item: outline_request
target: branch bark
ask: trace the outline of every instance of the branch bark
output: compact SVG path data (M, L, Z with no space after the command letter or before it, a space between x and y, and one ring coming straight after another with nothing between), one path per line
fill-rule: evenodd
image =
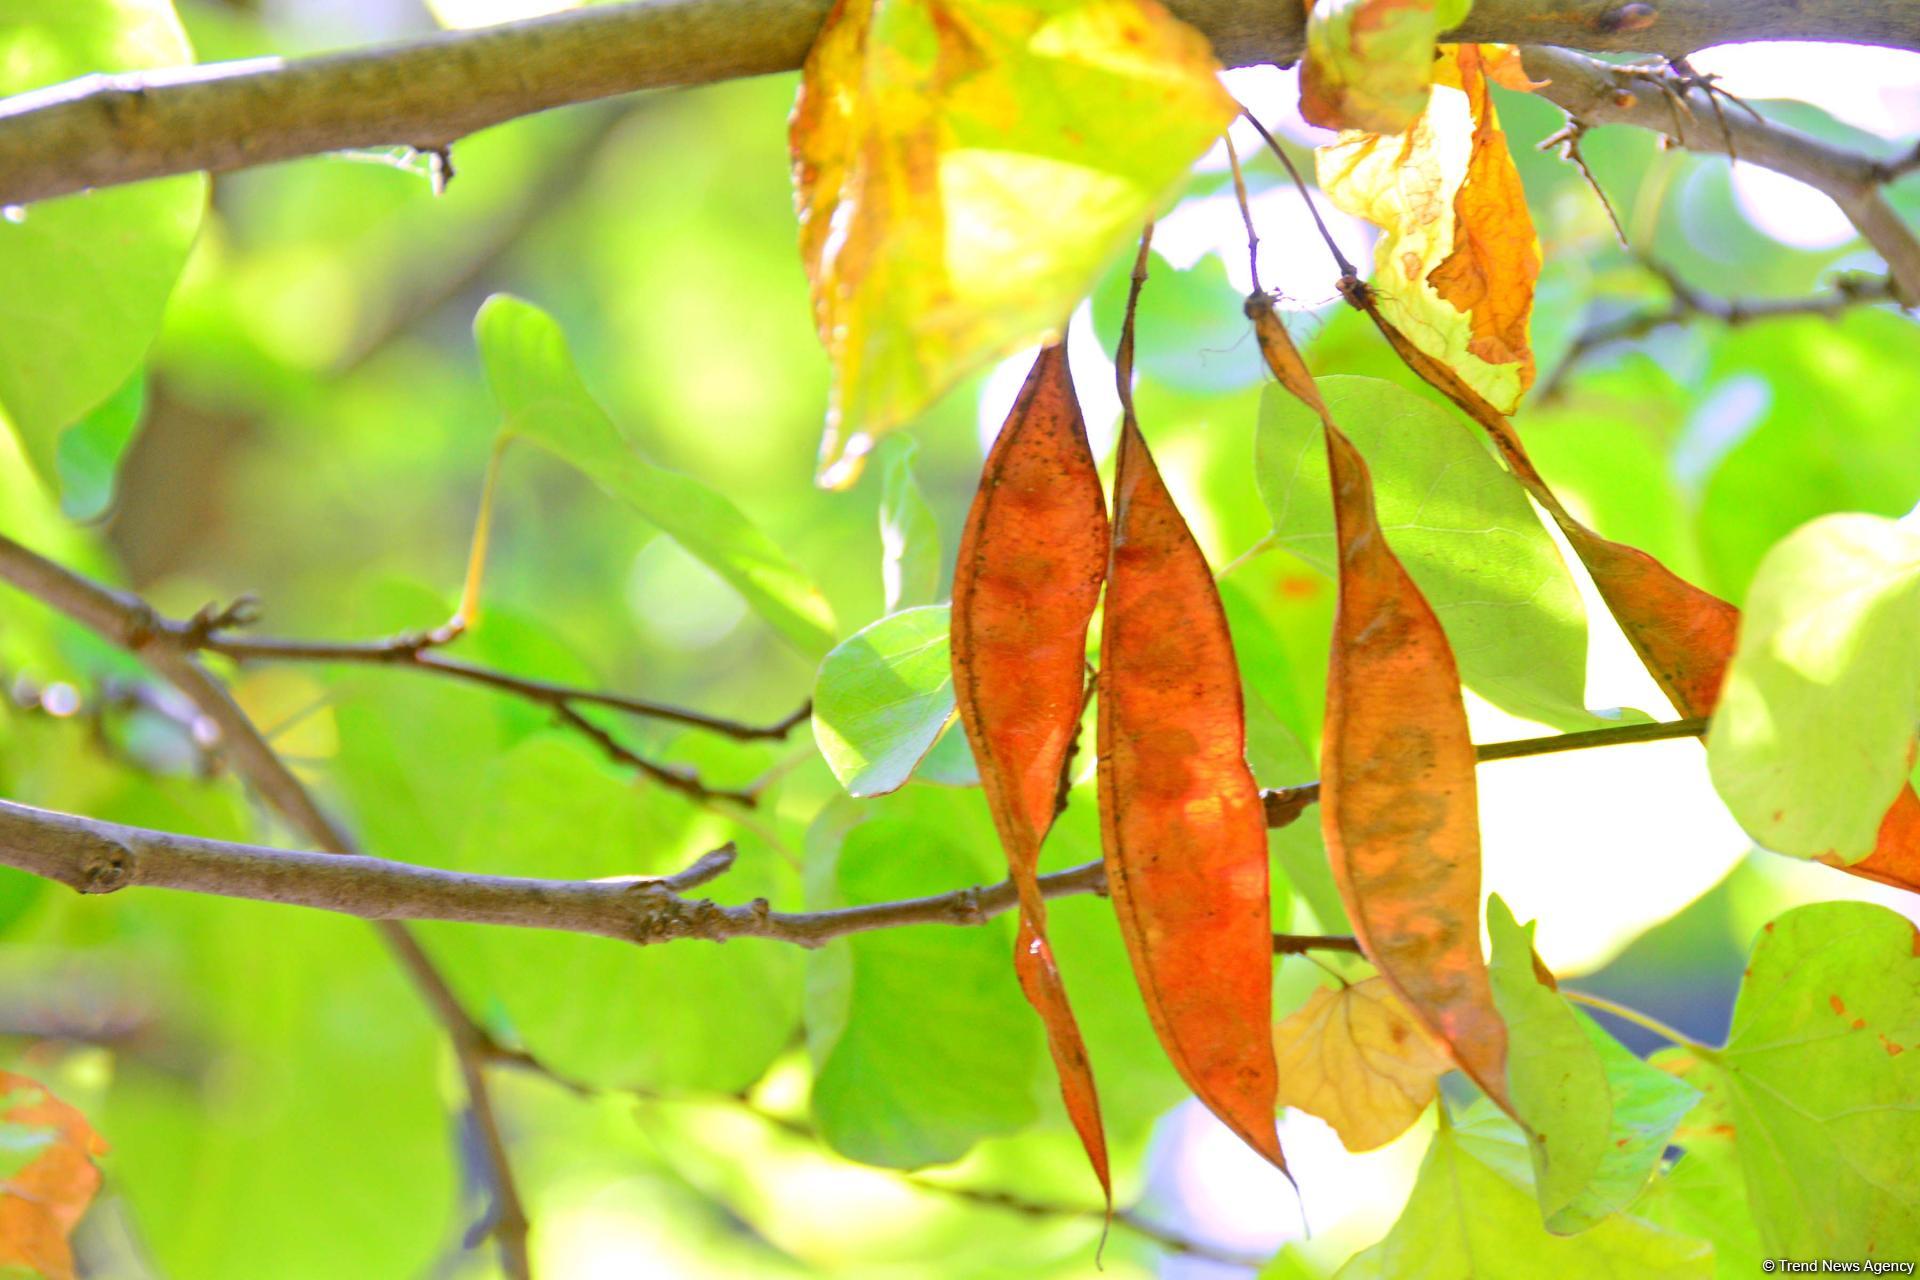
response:
M1920 243L1886 202L1881 188L1901 171L1899 167L1825 143L1796 129L1750 115L1738 105L1714 101L1709 92L1670 75L1615 67L1564 49L1529 46L1524 52L1524 67L1533 78L1550 82L1538 92L1584 125L1627 124L1661 133L1689 151L1730 156L1785 174L1818 189L1835 201L1864 239L1886 262L1894 296L1904 306L1920 305ZM1909 11L1920 18L1920 5Z
M1010 881L918 898L810 912L776 912L764 898L731 907L685 895L729 870L735 857L730 845L709 853L675 876L572 881L476 874L352 854L307 852L207 839L132 827L0 801L0 862L93 895L134 887L166 888L333 911L385 923L425 919L583 933L649 946L688 938L719 942L751 936L812 948L850 934L915 925L978 925L1015 907L1018 894ZM1631 725L1478 747L1480 760L1500 760L1605 746L1698 736L1705 722L1687 720ZM1104 864L1095 860L1039 878L1046 898L1105 892ZM1269 826L1286 826L1319 796L1317 782L1265 793ZM1276 955L1311 949L1355 950L1352 938L1275 935ZM484 1039L473 1046L480 1062L500 1056Z
M221 172L347 148L400 144L436 151L479 129L537 111L642 90L704 83L797 68L829 7L828 0L639 0L585 8L522 22L301 59L270 58L130 75L95 75L0 101L0 204L23 204L85 189L198 170ZM1678 55L1715 43L1758 40L1846 40L1920 50L1920 7L1900 0L1674 0L1631 6L1608 0L1479 0L1457 38ZM1206 33L1225 66L1292 61L1300 55L1304 7L1295 0L1172 0L1171 8Z

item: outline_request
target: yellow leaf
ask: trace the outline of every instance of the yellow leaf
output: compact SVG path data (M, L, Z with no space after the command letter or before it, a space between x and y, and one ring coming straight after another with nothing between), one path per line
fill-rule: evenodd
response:
M1274 1041L1280 1081L1278 1103L1309 1112L1332 1125L1349 1151L1362 1152L1383 1146L1407 1130L1435 1098L1438 1078L1453 1065L1379 976L1338 989L1318 988L1304 1006L1275 1026Z
M790 129L803 261L812 285L816 323L832 367L821 482L849 484L878 436L912 418L962 377L1023 346L1054 339L1106 264L1137 235L1236 111L1203 38L1150 0L839 0L807 59Z
M1488 91L1484 65L1478 46L1459 46L1436 66L1436 82L1426 111L1404 135L1348 133L1316 154L1320 184L1336 205L1379 226L1384 233L1376 247L1374 285L1381 312L1422 351L1445 364L1502 412L1513 412L1535 375L1527 330L1541 255L1517 174Z

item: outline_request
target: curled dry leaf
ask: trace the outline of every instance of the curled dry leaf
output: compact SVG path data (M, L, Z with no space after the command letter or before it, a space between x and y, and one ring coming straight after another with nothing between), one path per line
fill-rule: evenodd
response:
M1108 528L1100 483L1061 344L1040 354L988 458L962 538L953 592L952 643L955 694L1021 905L1014 963L1022 989L1045 1025L1066 1108L1110 1203L1109 1169L1094 1076L1045 931L1046 907L1036 879L1040 846L1053 821L1060 780L1080 722L1084 699L1086 634L1106 570Z
M1339 208L1376 224L1384 233L1376 246L1374 283L1380 309L1424 353L1450 367L1479 394L1503 411L1512 412L1535 377L1528 328L1541 255L1522 189L1487 86L1487 64L1478 45L1462 45L1436 63L1436 85L1424 113L1402 134L1349 133L1316 153L1320 185Z
M1475 760L1453 655L1436 617L1386 542L1377 521L1366 464L1336 425L1269 299L1256 293L1247 304L1262 352L1278 380L1322 417L1332 482L1339 561L1339 587L1322 752L1322 822L1335 878L1363 949L1396 991L1490 1097L1506 1106L1506 1030L1494 1003L1480 941L1480 865Z
M1151 0L838 0L805 62L790 132L803 264L811 282L817 327L832 365L822 482L850 484L876 437L914 416L966 374L1012 350L1057 337L1073 306L1236 113L1204 38Z
M1385 338L1410 369L1453 402L1483 428L1520 483L1560 527L1650 674L1684 717L1704 717L1713 714L1736 643L1740 614L1734 606L1683 580L1646 552L1602 537L1572 516L1536 469L1509 420L1454 371L1419 349L1384 315L1370 288L1348 280L1342 288L1349 301L1368 313ZM1848 866L1837 859L1822 859L1858 876L1920 893L1920 800L1910 785L1903 788L1881 823L1872 854Z
M1224 612L1206 560L1165 486L1130 411L1120 441L1099 677L1099 788L1108 886L1150 1018L1176 1069L1202 1102L1271 1163L1286 1168L1275 1129L1276 1071L1270 1037L1272 965L1268 851L1263 804L1245 758L1245 724L1239 675Z
M1399 133L1409 128L1424 110L1433 81L1435 42L1439 33L1460 23L1470 7L1470 0L1316 0L1306 21L1306 55L1301 74L1301 112L1308 121L1325 128L1365 130L1381 134Z
M0 1161L0 1244L0 1274L19 1268L48 1280L73 1280L74 1262L68 1238L100 1186L100 1173L93 1162L107 1147L78 1110L56 1099L31 1079L0 1071Z
M1454 195L1453 250L1426 277L1440 297L1469 319L1468 352L1491 365L1514 364L1520 366L1522 391L1533 379L1533 358L1528 339L1528 325L1541 258L1521 182L1496 116L1479 45L1466 44L1456 48L1461 83L1473 115L1474 130L1465 178Z
M1337 989L1317 988L1302 1007L1274 1027L1274 1042L1280 1081L1279 1102L1317 1116L1333 1127L1348 1151L1363 1152L1382 1147L1409 1129L1436 1096L1438 1078L1453 1066L1449 1059L1392 991L1385 979L1378 976Z

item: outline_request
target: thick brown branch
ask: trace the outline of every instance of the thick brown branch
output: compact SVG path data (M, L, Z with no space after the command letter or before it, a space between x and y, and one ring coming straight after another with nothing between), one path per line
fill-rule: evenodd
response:
M1828 194L1887 265L1895 298L1906 306L1920 305L1920 240L1897 218L1881 189L1902 168L1824 142L1798 130L1750 115L1739 107L1714 102L1708 90L1669 74L1615 67L1564 49L1532 47L1525 50L1525 68L1533 78L1550 82L1538 91L1583 125L1628 124L1660 133L1689 150L1730 156L1785 174ZM1920 19L1920 6L1909 6L1907 12ZM1759 4L1754 9L1767 10L1776 6Z
M1013 908L1017 895L1009 882L923 898L805 913L776 912L763 899L733 907L681 896L731 866L731 849L716 850L676 876L575 881L482 875L361 856L282 849L198 838L107 823L0 800L0 863L60 882L82 893L106 893L132 887L166 888L329 910L376 921L437 920L556 930L602 936L648 945L693 937L713 941L756 936L813 948L847 934L914 924L976 925ZM1101 891L1105 884L1102 865L1096 862L1044 877L1041 889L1050 898Z
M696 84L797 68L829 7L828 0L636 0L471 31L448 32L409 42L297 60L272 58L144 74L88 77L0 102L0 204L22 204L84 189L197 170L225 171L347 148L400 144L436 151L481 128L546 109L645 89ZM1460 38L1679 55L1714 43L1751 40L1844 40L1920 49L1920 7L1900 0L1671 0L1632 6L1608 0L1478 0ZM1295 0L1172 0L1172 8L1207 34L1227 66L1293 61L1300 52L1304 7Z

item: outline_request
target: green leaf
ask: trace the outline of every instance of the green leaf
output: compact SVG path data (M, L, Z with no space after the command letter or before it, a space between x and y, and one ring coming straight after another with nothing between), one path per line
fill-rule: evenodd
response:
M816 743L843 787L854 797L876 796L900 788L930 751L956 712L950 658L950 607L942 605L908 609L871 623L835 648L821 664L813 700L813 724Z
M1612 1104L1601 1056L1569 1004L1539 980L1534 967L1533 924L1521 927L1497 893L1488 899L1487 914L1492 953L1489 969L1495 1003L1509 1030L1508 1083L1513 1105L1526 1125L1542 1216L1550 1223L1571 1207L1599 1172L1612 1124Z
M1852 863L1872 852L1881 820L1908 779L1920 704L1920 533L1901 521L1845 513L1816 519L1780 542L1762 561L1749 594L1734 655L1709 735L1709 765L1715 787L1748 834L1767 849L1800 857L1835 857Z
M1012 5L988 0L893 0L836 6L811 46L790 128L803 263L813 288L816 325L833 367L821 479L835 485L851 481L877 437L912 418L963 377L997 357L1058 336L1075 305L1164 202L1235 113L1205 39L1157 5L1134 0L1050 0Z
M192 244L205 206L206 177L184 175L47 201L0 215L0 418L10 423L39 474L50 481L58 474L57 453L62 432L126 382L143 360ZM169 0L0 0L0 97L96 72L128 71L192 63L192 52Z
M1634 1204L1648 1185L1660 1163L1674 1129L1702 1098L1699 1091L1684 1081L1641 1060L1583 1012L1574 1013L1599 1055L1611 1100L1611 1123L1600 1161L1591 1178L1547 1224L1560 1235L1584 1231L1610 1215Z
M1526 1140L1513 1124L1490 1110L1436 1133L1406 1206L1385 1239L1355 1257L1337 1273L1337 1280L1619 1280L1704 1280L1712 1274L1713 1254L1708 1244L1627 1215L1615 1216L1574 1237L1554 1236L1544 1228L1530 1183Z
M1799 907L1767 925L1752 953L1724 1049L1699 1055L1685 1074L1723 1108L1732 1125L1747 1192L1768 1257L1902 1260L1920 1257L1920 956L1920 936L1909 921L1882 906L1838 902Z
M916 780L939 785L962 787L979 785L980 779L977 764L964 729L955 716L914 770Z
M146 408L147 382L143 369L129 378L120 388L67 429L58 441L56 463L60 482L62 511L70 518L81 521L97 520L107 512L113 502L116 473L122 458L135 437Z
M1010 961L1012 939L1010 923L1003 917L978 928L923 925L858 934L835 942L814 959L808 982L808 1041L816 1066L811 1108L821 1133L836 1151L866 1163L908 1168L957 1159L981 1138L1014 1132L1035 1120L1041 1029L1020 994ZM830 895L815 906L862 904L946 892L998 875L979 852L998 849L980 792L916 788L884 801L877 813L810 851L809 876Z
M1683 1149L1679 1158L1634 1205L1636 1215L1682 1233L1709 1240L1714 1246L1718 1280L1745 1280L1757 1273L1766 1254L1745 1185L1724 1088L1695 1071L1694 1081L1703 1086L1699 1102L1671 1139ZM1655 1054L1648 1062L1667 1073L1686 1074L1697 1064L1691 1049L1673 1048Z
M1330 411L1369 463L1382 528L1448 633L1466 683L1506 710L1565 729L1590 728L1603 722L1585 709L1586 619L1579 595L1563 559L1517 484L1497 463L1462 419L1390 382L1336 375L1318 380ZM1334 567L1335 541L1322 431L1318 419L1292 396L1272 385L1263 393L1256 447L1256 479L1273 521L1273 542L1328 573Z
M799 1015L803 958L781 944L749 941L720 946L682 943L644 947L598 937L522 929L482 929L461 937L461 951L477 958L478 977L534 1055L565 1075L610 1088L691 1089L731 1092L751 1085L791 1040ZM529 739L497 760L486 776L485 796L469 817L460 865L477 872L581 879L676 872L732 835L740 849L736 865L710 892L727 901L786 897L794 887L775 850L658 787L639 787L576 737L553 732Z
M825 598L767 534L751 523L728 498L689 476L656 466L637 452L587 390L556 321L538 307L507 295L494 295L482 306L475 322L475 337L495 396L504 416L502 436L528 439L585 473L605 492L625 502L728 581L768 623L802 653L816 657L830 647L836 624Z
M941 563L941 545L938 524L914 476L912 464L914 446L911 440L901 439L897 446L886 449L879 516L882 545L882 572L885 608L889 614L910 606L933 604L938 597Z
M178 1030L196 1050L185 1057L119 1054L97 1124L112 1144L114 1187L125 1197L134 1236L154 1272L200 1280L259 1280L264 1271L287 1280L425 1272L444 1254L458 1179L445 1035L375 934L359 920L180 893L133 899L115 908L113 947L102 948L104 919L87 922L82 943L135 982L191 995ZM243 839L244 801L224 788L191 796L191 810L149 802L112 810L115 820ZM224 822L212 810L222 800L228 812Z
M1675 459L1705 483L1694 519L1718 593L1737 602L1742 598L1762 557L1781 539L1817 516L1848 511L1897 516L1911 508L1920 489L1920 453L1904 418L1920 394L1920 328L1896 311L1861 307L1833 317L1808 317L1727 331L1703 348L1710 367L1687 378L1689 389L1698 388L1700 407ZM1742 273L1758 272L1794 256L1769 254L1741 262ZM1772 288L1801 289L1813 283L1795 277Z

